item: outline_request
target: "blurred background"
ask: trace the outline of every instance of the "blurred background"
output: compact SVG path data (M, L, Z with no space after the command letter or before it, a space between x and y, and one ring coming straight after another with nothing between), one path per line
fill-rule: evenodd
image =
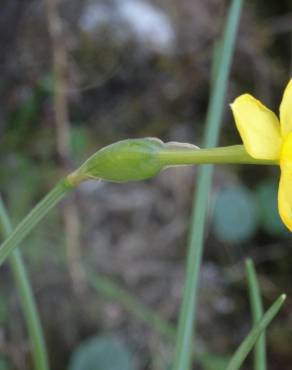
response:
M46 0L2 0L0 19L0 95L0 174L1 192L15 225L61 177L98 149L117 140L150 136L158 137L165 141L186 141L200 146L209 96L214 45L222 33L229 1L217 0ZM158 332L159 323L150 316L150 325L137 317L137 311L145 305L175 326L180 306L189 223L196 170L190 167L168 169L152 180L130 184L86 183L51 213L24 243L23 250L43 323L53 370L116 370L161 370L169 364L174 347L171 338ZM292 318L291 311L292 248L291 237L282 224L277 213L278 168L245 166L216 166L212 190L201 279L197 348L199 352L209 351L198 362L195 369L216 370L243 339L251 324L244 268L244 258L251 257L255 261L266 307L282 292L288 293L288 301L268 332L268 358L271 369L291 369ZM290 1L245 0L229 85L220 145L240 144L228 104L239 94L249 91L277 112L283 90L291 75L292 61L292 9ZM1 269L0 292L0 365L5 369L27 370L32 367L27 334L10 269L6 266ZM95 282L86 277L84 267L93 269ZM104 364L101 369L83 364L88 360Z

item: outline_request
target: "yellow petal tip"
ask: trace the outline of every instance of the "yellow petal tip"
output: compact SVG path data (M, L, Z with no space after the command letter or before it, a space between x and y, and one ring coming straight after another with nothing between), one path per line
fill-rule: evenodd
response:
M246 151L253 157L259 159L279 159L281 141L279 121L273 112L266 107L259 101L249 94L245 93L236 98L230 105L235 121L236 125L244 144Z

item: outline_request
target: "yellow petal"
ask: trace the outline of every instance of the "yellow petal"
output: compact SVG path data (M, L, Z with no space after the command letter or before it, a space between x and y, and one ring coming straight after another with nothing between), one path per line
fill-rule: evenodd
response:
M280 164L281 170L281 176L279 188L278 199L279 212L281 217L283 221L290 231L292 231L292 133L290 133L285 140L281 152Z
M231 105L236 125L248 153L253 157L259 159L278 159L280 155L280 151L282 139L280 132L280 126L279 121L275 114L252 96L248 94L245 94L238 97Z
M292 177L292 171L290 172L286 171L282 171L281 174L280 185L279 183L278 201L279 213L281 218L283 222L292 233L292 195L291 191Z
M281 132L283 137L284 137L290 132L292 132L292 78L285 89L280 107L280 112Z

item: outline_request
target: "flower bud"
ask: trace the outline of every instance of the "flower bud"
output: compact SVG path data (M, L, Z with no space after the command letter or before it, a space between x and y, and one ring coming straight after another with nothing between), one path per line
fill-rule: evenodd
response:
M146 138L142 139L129 139L117 142L107 146L98 151L93 155L77 170L68 176L68 180L73 186L83 181L91 179L101 179L109 181L118 182L136 181L150 178L156 175L161 170L162 166L157 155L159 151L163 149L164 144L161 140L154 138Z

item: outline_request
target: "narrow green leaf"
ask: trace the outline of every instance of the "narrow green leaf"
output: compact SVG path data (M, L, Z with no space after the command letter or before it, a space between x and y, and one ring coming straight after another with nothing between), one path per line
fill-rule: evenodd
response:
M251 308L252 315L253 321L253 325L255 325L259 322L263 315L263 309L261 297L260 290L257 277L256 272L253 261L250 259L246 259L246 271L248 283L249 292ZM265 333L264 331L260 336L255 345L254 352L254 370L266 370L266 342Z
M23 260L21 253L17 248L11 254L9 260L10 265L18 291L30 339L32 350L32 355L34 362L34 368L37 370L48 370L49 367L47 351L42 328L36 304ZM7 236L12 232L12 226L9 217L1 197L0 198L0 226L3 230L3 234Z
M148 324L160 333L165 336L173 340L175 337L176 332L176 328L170 324L165 320L158 314L150 309L140 302L134 296L130 294L118 284L110 278L87 269L87 277L90 284L96 291L109 299L112 299L120 304L134 316Z
M200 169L196 192L194 198L194 207L191 220L192 228L188 248L186 274L182 305L180 312L179 322L173 370L189 370L191 366L192 353L193 333L197 307L198 293L198 284L203 248L204 227L207 216L207 209L209 193L211 188L213 169L212 165L207 165ZM217 145L223 110L231 63L242 6L242 0L233 0L230 7L222 43L218 65L212 70L216 71L216 75L212 84L212 91L210 99L206 121L207 122L203 146L209 148Z
M176 327L159 314L139 301L135 296L131 294L113 279L102 274L98 273L87 267L86 270L87 278L89 283L97 293L102 295L102 296L119 304L133 316L140 320L161 335L173 342L175 341L176 335ZM223 361L222 357L214 355L213 353L209 353L202 349L198 350L195 345L192 346L193 354L202 367L207 369L207 363L209 364L212 359L220 361L223 365ZM224 369L221 365L220 369Z
M284 302L286 298L286 294L282 294L274 303L265 314L262 318L253 328L242 343L234 354L226 370L239 370L242 364L260 336L270 323L279 311Z

